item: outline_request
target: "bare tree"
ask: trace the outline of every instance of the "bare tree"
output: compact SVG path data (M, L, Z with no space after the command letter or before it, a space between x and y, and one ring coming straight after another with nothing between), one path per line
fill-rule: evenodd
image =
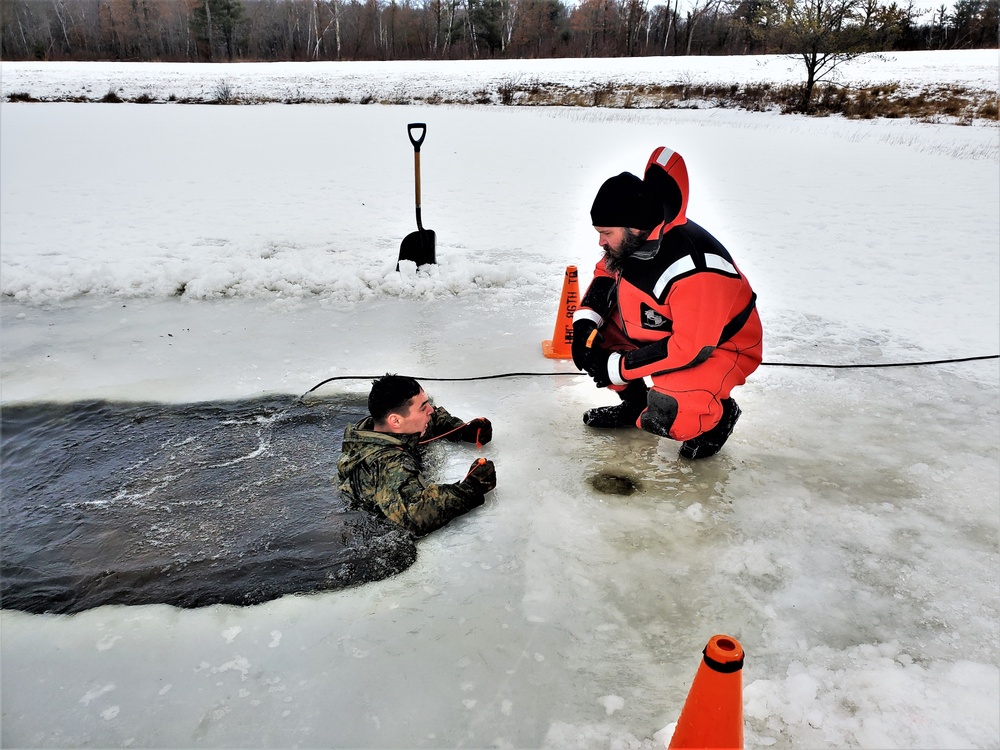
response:
M452 42L457 30L456 19L459 4L459 0L448 0L448 21L444 47L444 55L448 56L451 50Z
M339 60L343 50L343 43L341 42L340 27L340 3L336 0L328 0L327 7L329 7L331 15L330 21L323 30L321 35L325 36L330 29L333 25L333 40L337 59Z
M646 0L620 0L618 15L623 26L624 44L624 53L627 57L635 55L643 18L646 12Z
M210 0L203 0L203 4L205 15L205 24L208 46L208 57L209 61L213 61L213 50L214 46L213 31L213 24L211 14Z
M809 111L815 85L832 77L840 65L871 51L871 40L866 30L859 22L859 10L863 0L786 0L786 17L783 26L786 44L795 51L794 56L802 61L806 70L806 79L800 104L801 111Z
M700 21L710 14L716 11L719 0L701 0L687 13L687 41L685 51L685 55L691 55L691 50L694 37L695 31Z
M673 30L675 18L677 13L677 7L679 0L674 0L674 6L671 10L670 0L667 0L664 13L665 20L664 25L665 26L661 53L666 54L670 37Z

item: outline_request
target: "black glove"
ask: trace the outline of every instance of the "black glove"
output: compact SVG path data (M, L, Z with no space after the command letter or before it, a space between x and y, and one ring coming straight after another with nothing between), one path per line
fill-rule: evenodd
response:
M611 382L608 372L608 361L612 352L596 347L592 347L588 352L584 368L590 377L595 381L595 385L599 388L603 388L609 386Z
M573 338L571 350L574 364L579 370L587 370L586 364L589 351L588 345L588 340L593 332L598 330L598 326L592 321L588 319L582 319L573 323Z
M469 421L462 429L459 433L460 439L465 442L474 443L481 446L491 442L493 432L491 422L487 418L481 417Z
M483 458L479 458L472 465L464 481L466 481L478 488L484 495L495 488L497 483L495 466L493 462Z

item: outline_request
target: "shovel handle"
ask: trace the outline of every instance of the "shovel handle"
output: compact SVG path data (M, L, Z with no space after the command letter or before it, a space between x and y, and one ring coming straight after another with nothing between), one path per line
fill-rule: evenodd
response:
M426 135L427 128L425 123L411 123L407 125L407 130L409 139L414 148L415 152L419 153L422 144ZM415 138L413 133L414 129L420 129L420 134L419 138Z
M420 147L426 135L426 123L411 123L407 125L407 131L409 139L414 148L415 197L418 227L420 226L421 188L420 171ZM415 138L413 132L415 129L419 129L420 133L419 138Z

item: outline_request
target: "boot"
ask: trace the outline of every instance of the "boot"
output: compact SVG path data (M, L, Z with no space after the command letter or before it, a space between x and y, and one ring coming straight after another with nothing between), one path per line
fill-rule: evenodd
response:
M679 452L680 456L687 459L700 459L709 457L716 454L723 446L731 434L741 413L740 409L734 400L730 398L722 400L723 414L718 424L710 430L683 443Z
M634 426L640 415L647 405L647 396L648 388L642 380L630 382L626 388L618 393L623 402L615 406L597 407L586 411L583 416L584 424L590 427L607 429Z

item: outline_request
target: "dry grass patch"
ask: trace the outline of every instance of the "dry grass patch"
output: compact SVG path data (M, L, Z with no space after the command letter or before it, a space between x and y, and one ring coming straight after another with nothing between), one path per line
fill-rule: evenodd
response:
M401 85L388 92L369 89L356 100L340 95L321 98L305 94L301 90L289 91L284 97L250 96L238 92L224 79L219 81L209 98L179 97L172 93L165 101L173 103L230 105L275 103L296 104L410 104L416 101L428 104L446 104L634 109L669 109L730 108L756 112L769 111L800 113L804 90L802 84L695 84L684 81L661 84L642 84L596 81L576 86L515 76L499 80L492 89L485 88L449 96L434 92L425 97L412 97ZM815 87L807 114L815 116L837 115L852 119L911 118L922 121L970 124L979 121L998 122L998 104L996 92L969 89L961 86L933 86L922 90L904 89L898 82L878 85L849 87L827 84ZM81 95L66 95L50 100L42 100L26 92L13 92L5 97L8 102L59 101L63 102L152 103L156 100L148 91L133 98L123 97L113 85L103 97L96 99Z

